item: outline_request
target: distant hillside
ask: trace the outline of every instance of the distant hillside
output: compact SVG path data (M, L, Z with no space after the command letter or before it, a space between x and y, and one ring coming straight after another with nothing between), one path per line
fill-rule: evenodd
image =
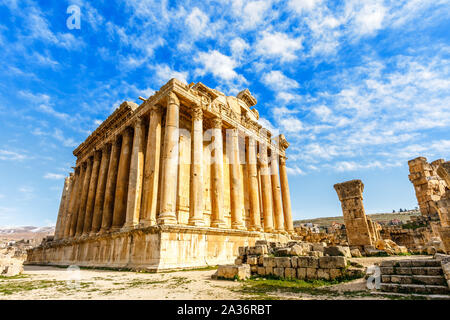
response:
M398 213L387 213L367 214L373 221L382 222L387 222L394 219L397 219L403 222L409 221L411 216L417 216L421 213L417 211L408 211L403 213L396 212ZM326 217L313 219L295 220L293 225L297 225L303 223L311 223L316 224L320 226L330 226L334 222L340 223L344 223L343 216L339 216L337 217Z
M17 240L26 239L24 240L33 239L40 240L46 236L54 234L54 226L48 227L20 226L22 227L0 227L0 239L13 240Z

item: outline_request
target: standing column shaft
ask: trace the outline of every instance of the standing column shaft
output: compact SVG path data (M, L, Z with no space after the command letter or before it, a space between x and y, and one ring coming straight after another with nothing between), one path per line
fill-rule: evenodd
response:
M99 176L98 180L96 193L94 207L94 211L92 223L91 234L94 235L100 230L102 221L103 205L104 204L105 192L107 181L108 168L110 159L111 145L106 143L102 150L102 154L100 168Z
M85 175L81 192L81 197L79 211L77 221L76 232L75 236L81 236L83 232L85 215L86 215L86 208L89 191L90 178L91 178L93 163L93 157L90 157L87 161L87 166Z
M242 219L243 213L243 198L241 195L240 163L239 150L239 134L237 129L232 129L227 131L230 135L227 142L231 144L231 154L229 155L231 163L230 187L231 195L230 193L231 207L231 215L232 223L231 225L233 229L245 229Z
M87 200L86 208L86 212L83 229L83 235L88 235L91 231L93 215L94 212L95 198L97 188L99 172L100 167L101 155L101 151L96 151L94 154L94 159L91 176L89 186L89 190Z
M294 232L292 216L290 195L288 181L286 166L286 159L284 156L280 156L279 163L279 167L281 187L282 198L283 206L283 210L285 225L285 229L290 233Z
M168 102L166 114L166 118L164 140L164 144L162 164L161 195L160 212L158 219L158 224L177 224L176 209L176 202L178 177L179 143L179 112L180 104L176 95L172 91L168 97Z
M70 177L66 177L64 183L63 190L61 198L60 203L55 230L55 240L61 238L61 231L64 218L65 209L66 199L68 196L69 187L70 183Z
M106 187L105 192L105 199L103 204L102 225L101 224L100 234L110 231L112 224L114 208L115 190L116 190L117 174L119 161L120 145L121 142L119 137L116 137L116 140L112 142L111 151L109 165L108 170Z
M275 230L278 232L282 232L284 229L282 203L281 196L281 192L279 179L278 172L278 156L274 154L271 158L270 167L271 178L272 192L273 206L275 222ZM272 153L276 153L273 150Z
M71 220L70 235L70 237L74 237L76 234L78 218L80 205L81 205L81 201L83 186L85 178L87 166L87 162L84 162L81 166L81 172L78 180L76 193L75 194L75 203Z
M69 214L66 225L65 230L65 239L73 236L74 225L76 226L77 205L79 197L78 194L80 187L81 182L83 178L83 172L84 170L82 165L78 165L75 170L75 184L72 190L71 199L69 205Z
M135 228L139 223L141 204L142 186L144 166L145 144L145 126L142 118L137 118L134 127L134 134L132 151L129 176L128 195L126 218L124 228Z
M189 223L190 225L199 226L204 225L203 214L203 136L203 112L201 106L196 106L192 111L192 128L191 163L190 188L190 212Z
M143 226L156 225L158 189L160 162L161 136L161 118L162 114L159 105L152 108L150 114L147 143L144 168L144 174L141 217L141 222Z
M70 179L69 188L67 193L67 197L66 197L64 210L60 233L60 238L64 238L67 237L66 232L68 223L70 226L70 208L71 198L73 195L73 190L75 186L75 173L71 173L70 175Z
M212 218L211 227L223 228L226 226L224 218L224 211L223 207L224 203L223 196L224 185L223 176L223 147L222 124L222 120L219 118L214 118L212 121L212 148L213 146L212 155L212 161L211 165L212 171Z
M260 203L259 195L258 178L257 166L256 147L256 142L253 137L249 136L248 138L247 151L247 166L249 190L250 210L250 216L251 224L250 229L252 230L261 231Z
M267 153L267 146L264 142L264 144L260 144L260 167L261 185L262 201L263 205L264 225L264 232L273 232L273 211L271 195L271 184L270 182L269 171Z
M128 189L128 184L130 167L131 157L132 139L133 137L131 128L127 127L124 131L122 137L122 144L119 162L115 195L114 208L113 221L111 231L117 231L124 225L126 216Z

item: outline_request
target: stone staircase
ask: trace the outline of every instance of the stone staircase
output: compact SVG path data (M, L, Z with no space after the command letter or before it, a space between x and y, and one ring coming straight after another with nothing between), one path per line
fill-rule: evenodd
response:
M440 260L428 259L423 259L419 260L392 260L382 261L380 266L381 276L380 290L384 292L417 294L440 295L446 295L450 294L450 291L443 273L443 272Z

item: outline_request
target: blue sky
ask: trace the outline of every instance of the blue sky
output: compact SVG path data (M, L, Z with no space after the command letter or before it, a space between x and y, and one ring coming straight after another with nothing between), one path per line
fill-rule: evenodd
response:
M124 100L139 102L138 96L149 96L173 76L188 83L200 81L229 95L234 95L247 87L257 99L262 124L275 132L283 132L291 144L288 150L289 175L294 219L341 215L341 208L332 184L355 178L362 179L365 184L364 201L367 214L416 207L414 189L408 179L407 160L424 155L431 160L450 157L450 2L441 0L347 1L294 0L288 1L133 1L129 0L93 1L62 1L0 0L0 201L0 226L25 225L48 225L55 222L64 178L76 161L71 152ZM81 10L80 29L69 29L66 24L68 5L78 5Z

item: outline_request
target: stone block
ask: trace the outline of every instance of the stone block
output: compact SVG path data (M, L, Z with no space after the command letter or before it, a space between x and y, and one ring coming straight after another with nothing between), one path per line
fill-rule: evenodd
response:
M331 268L329 272L330 274L330 279L332 280L338 278L342 276L342 270L340 269L332 268L332 270Z
M252 274L257 273L257 267L258 269L257 265L251 265L250 268L250 270Z
M263 255L260 255L262 256L258 256L258 265L263 266L264 258L267 256Z
M263 260L263 266L266 267L272 267L272 268L276 266L275 259L274 257L264 257Z
M266 240L258 240L255 242L255 246L262 245L266 245L266 246L268 245L268 241Z
M291 258L289 257L275 257L275 259L276 267L281 268L288 268L292 266L291 263Z
M297 268L297 279L303 280L307 278L306 277L307 268Z
M319 266L319 258L307 256L300 256L302 257L297 257L297 266L300 267L318 268Z
M265 267L265 271L266 275L273 275L273 269L275 268L271 267Z
M258 256L247 256L247 264L252 265L257 265L258 263Z
M248 247L244 246L242 246L238 248L239 255L242 256L246 255L247 253Z
M296 244L292 246L290 252L291 255L299 256L304 255L304 251L302 247L299 245Z
M288 256L291 254L291 248L278 248L277 250L276 248L275 255L279 257Z
M317 258L319 257L323 257L324 255L324 253L320 251L309 251L308 254L308 256L317 257Z
M317 270L319 269L315 268L307 268L306 273L306 278L309 279L317 279Z
M285 268L279 267L275 267L277 268L273 268L273 275L281 278L284 278L284 272Z
M332 269L324 269L320 268L318 269L317 270L317 277L318 279L322 279L329 280L330 278L330 271L328 271Z
M323 253L325 248L325 246L321 243L312 243L312 251L319 251Z
M319 260L319 264L320 268L345 268L347 263L346 258L341 256L326 256L324 257L320 257Z
M285 268L284 270L285 274L285 278L290 279L295 279L296 277L296 268Z
M298 267L297 258L296 256L292 256L291 259L291 265L293 268L297 268Z
M220 265L218 268L217 273L217 277L227 279L235 279L244 280L250 278L251 273L250 270L250 265L246 264L235 266L237 265Z
M358 249L354 248L356 249L351 249L350 252L352 257L362 257L362 255L360 251L358 250L360 249Z
M330 256L342 256L350 258L352 257L351 255L350 248L345 246L331 246L329 247L325 247L324 250L324 254Z
M235 265L242 265L243 264L243 260L239 258L237 258L236 260L235 258L235 262L234 260Z
M266 268L264 267L257 267L257 274L261 276L267 275L266 274Z

